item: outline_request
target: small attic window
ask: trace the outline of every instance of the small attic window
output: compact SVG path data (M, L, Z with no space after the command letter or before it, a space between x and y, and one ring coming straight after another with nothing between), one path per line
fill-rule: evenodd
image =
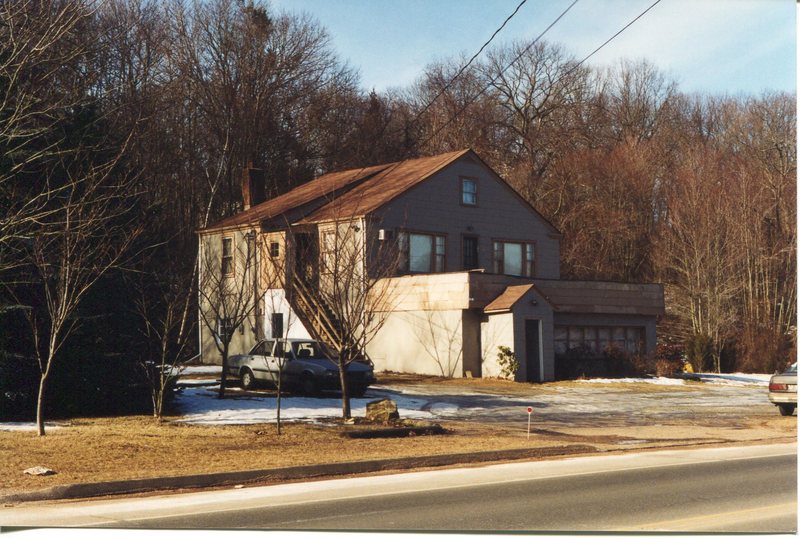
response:
M461 181L461 201L462 205L471 206L477 206L478 187L476 179L462 178Z
M271 258L278 258L280 255L280 245L278 242L272 241L274 242L270 242L270 246L269 250Z

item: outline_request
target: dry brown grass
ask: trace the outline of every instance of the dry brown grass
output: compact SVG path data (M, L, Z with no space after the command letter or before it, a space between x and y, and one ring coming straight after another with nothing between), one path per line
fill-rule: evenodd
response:
M493 425L476 422L440 422L450 431L446 435L399 438L352 439L341 436L342 425L324 426L285 422L280 436L274 424L202 426L167 421L159 426L151 417L96 418L73 420L63 428L50 428L46 437L37 437L34 432L0 432L0 495L65 484L277 468L281 467L391 458L579 444L593 445L599 449L631 449L718 442L755 443L796 439L796 418L780 418L771 408L769 415L757 414L728 423L715 421L701 428L687 419L652 428L627 426L623 420L617 428L571 428L561 424L544 425L528 441L524 425ZM526 384L490 379L445 379L434 377L392 375L390 383L418 383L454 386L468 385L473 390L515 394L527 394ZM22 474L23 470L35 466L45 466L58 471L54 476L34 477ZM561 382L535 387L538 392L553 391L579 382ZM650 385L638 390L652 392L664 389ZM626 390L637 391L626 385Z
M452 434L403 438L365 439L348 439L341 436L339 427L284 423L281 436L277 435L275 424L240 426L201 426L172 423L157 424L146 416L76 420L65 428L51 428L43 439L30 432L0 432L0 493L30 490L63 484L273 468L313 464L505 449L560 444L564 441L540 437L528 442L524 433L462 424L450 424ZM23 475L22 471L33 466L45 466L58 471L57 475L42 477Z

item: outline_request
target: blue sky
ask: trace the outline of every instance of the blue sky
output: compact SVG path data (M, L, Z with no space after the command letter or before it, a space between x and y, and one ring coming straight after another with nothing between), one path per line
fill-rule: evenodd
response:
M594 57L589 63L598 66L610 65L622 58L647 59L678 82L682 91L721 94L758 94L764 90L796 91L796 4L791 0L663 0L659 4ZM275 9L310 14L330 32L333 46L340 56L360 72L363 88L381 90L410 84L421 74L425 66L434 60L473 54L516 7L520 0L270 0ZM584 57L650 5L653 0L580 0L572 9L543 39L561 44L578 58ZM492 44L534 38L568 6L571 0L529 0Z

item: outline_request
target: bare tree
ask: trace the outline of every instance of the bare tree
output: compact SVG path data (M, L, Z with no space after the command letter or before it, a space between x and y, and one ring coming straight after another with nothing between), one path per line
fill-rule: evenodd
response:
M29 241L38 222L53 211L51 199L67 195L68 186L55 184L47 172L69 153L76 152L76 147L65 144L64 129L74 112L88 103L86 93L75 89L87 87L77 72L79 64L84 61L91 47L91 40L84 34L93 14L92 2L52 0L11 0L0 4L0 127L0 230L0 270L15 266L22 259L14 249L20 242Z
M164 244L155 247L151 256L142 256L138 270L126 280L135 292L133 308L140 321L138 364L149 385L153 409L153 417L160 423L163 415L164 405L172 388L184 365L191 357L193 352L192 339L195 335L195 319L188 315L186 306L192 304L192 298L196 293L195 286L185 287L184 276L190 272L185 266L193 261L188 249L176 249L178 242L172 241L168 247ZM156 266L158 271L151 271Z
M300 311L314 314L306 317L307 328L314 337L329 344L336 356L333 360L337 363L342 394L342 414L345 419L351 418L350 393L347 373L349 365L356 361L367 359L366 348L383 326L388 314L393 294L388 278L396 273L398 252L394 241L379 241L376 226L367 219L338 206L338 201L332 201L333 213L337 217L328 222L318 225L318 249L294 254L316 268L309 274L293 271L288 273L285 287ZM296 228L290 231L291 237L296 238L303 232Z
M102 152L99 146L84 147L81 161L71 159L51 174L59 177L60 195L51 201L46 216L38 221L35 235L26 248L26 258L32 271L22 286L6 285L19 299L23 293L33 303L28 316L34 344L34 352L41 373L37 401L37 433L45 436L44 411L47 383L59 356L59 350L80 322L75 317L75 311L84 296L105 273L118 265L141 230L130 210L130 201L133 194L131 177L119 168L125 150L124 146L109 160L96 163L97 154Z
M254 287L256 251L255 233L251 231L246 234L219 235L201 236L198 290L200 318L205 329L212 335L214 344L222 359L222 371L218 398L224 398L227 380L228 360L231 343L236 330L244 331L245 323L258 304Z
M460 312L456 321L446 313L436 310L427 298L424 304L425 308L422 315L415 322L415 334L426 353L436 364L442 377L453 377L461 363L463 355L463 347L459 345L462 332L462 321Z
M731 177L727 172L724 156L700 149L691 153L677 177L671 194L665 240L661 247L666 258L664 262L669 271L669 282L678 289L678 294L671 294L672 308L683 310L690 324L690 335L704 335L712 341L714 367L717 372L721 372L721 353L734 329L737 318L737 299L741 291L742 283L737 271L737 261L741 244L733 222L736 218L731 209L725 180Z

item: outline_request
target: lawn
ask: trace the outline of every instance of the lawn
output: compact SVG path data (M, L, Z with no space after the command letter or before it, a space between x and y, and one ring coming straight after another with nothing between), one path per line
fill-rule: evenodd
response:
M519 384L495 380L450 380L425 377L391 376L362 399L353 399L353 415L362 417L367 400L385 395L397 401L401 416L439 422L449 431L445 435L398 438L354 439L343 437L343 430L362 426L346 426L337 421L339 400L335 394L316 399L293 397L283 399L283 434L276 434L274 392L242 392L234 389L221 401L214 397L215 388L187 387L176 403L177 413L158 425L151 417L86 418L54 423L42 439L32 430L0 430L0 495L64 484L275 468L313 464L512 449L588 444L600 450L626 450L714 443L766 443L796 439L796 417L783 418L764 400L763 387L712 386L694 383L677 386L643 383L639 381L599 383L562 382L542 385ZM23 469L41 465L55 470L58 474L39 478L22 474ZM533 435L527 439L525 408L529 402L535 406Z

